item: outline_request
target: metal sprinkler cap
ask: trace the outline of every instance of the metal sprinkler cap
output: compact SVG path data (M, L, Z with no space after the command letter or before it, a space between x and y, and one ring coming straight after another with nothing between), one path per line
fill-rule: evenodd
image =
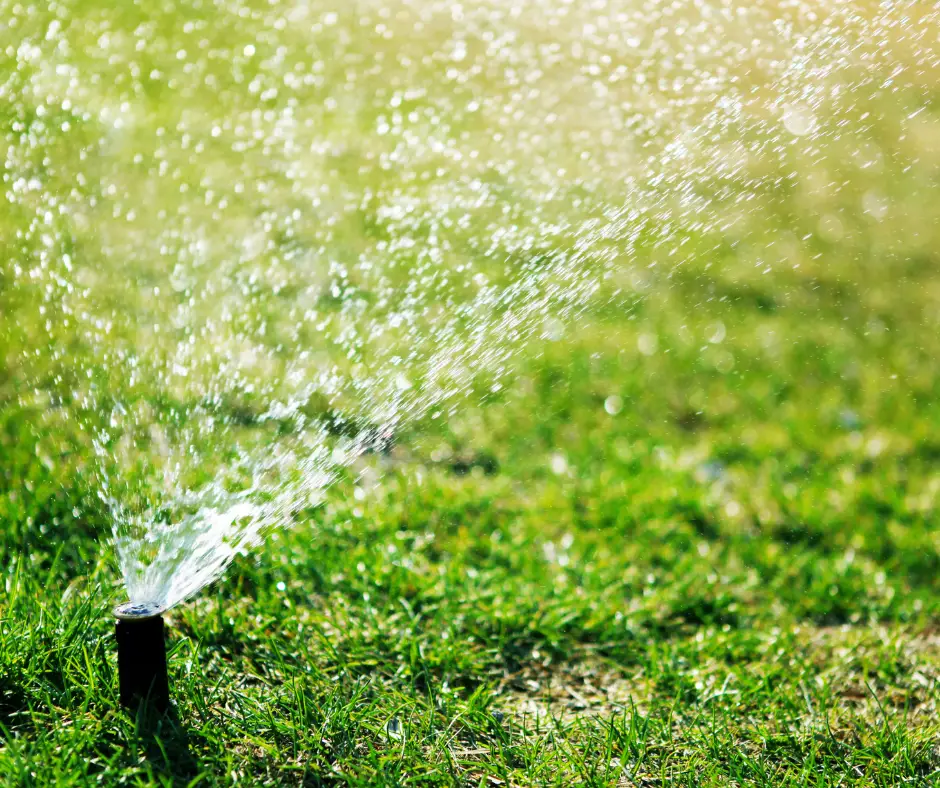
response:
M113 614L117 619L127 621L137 621L157 617L164 611L160 606L155 603L144 602L144 603L127 602L116 606L113 610Z

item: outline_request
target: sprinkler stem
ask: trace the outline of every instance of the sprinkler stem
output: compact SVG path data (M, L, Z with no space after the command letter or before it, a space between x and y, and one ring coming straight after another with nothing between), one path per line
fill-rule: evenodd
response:
M118 668L121 706L135 709L144 701L162 714L169 708L169 686L168 681L164 622L159 612L154 613L144 607L127 604L115 608L116 623L115 629L118 651Z

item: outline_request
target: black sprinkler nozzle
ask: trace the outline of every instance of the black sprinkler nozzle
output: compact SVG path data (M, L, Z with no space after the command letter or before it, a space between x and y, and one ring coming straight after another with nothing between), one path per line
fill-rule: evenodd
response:
M164 611L145 605L128 603L113 609L116 620L115 631L118 650L118 668L121 706L135 709L144 702L161 713L169 708L169 695L164 622L160 614Z

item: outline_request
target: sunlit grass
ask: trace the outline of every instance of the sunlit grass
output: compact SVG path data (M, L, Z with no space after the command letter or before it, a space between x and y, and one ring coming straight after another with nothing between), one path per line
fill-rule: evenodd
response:
M702 27L699 6L655 13L621 2L603 29L593 11L572 5L572 24L476 2L460 17L452 5L355 3L340 11L260 3L163 5L63 4L72 51L42 43L57 9L9 10L0 121L13 171L26 176L0 219L7 254L0 268L0 554L6 591L0 602L0 777L6 784L599 785L928 785L938 780L940 406L936 399L940 333L940 106L937 101L936 15L922 2L894 12L879 5L741 4L740 16ZM226 439L260 453L289 427L259 420L300 346L333 362L332 333L296 327L295 309L343 313L322 261L350 265L395 238L448 239L441 267L478 266L494 280L578 240L586 223L625 208L637 216L591 248L611 274L592 306L532 334L503 374L484 369L459 409L404 424L393 447L358 459L318 507L298 512L255 555L240 557L219 584L168 615L174 712L168 720L136 719L118 708L109 605L120 595L88 425L111 418L101 403L131 402L153 443L152 421L179 431L205 458L195 475L230 463L205 413L225 425ZM816 31L828 12L859 40L846 61L827 62L820 47L804 73L777 69L799 30ZM181 338L225 309L235 316L192 343L204 356L187 377L129 376L128 353L153 372L178 361ZM228 357L271 384L266 398L223 386L198 421L193 415ZM518 220L521 230L511 255L481 259L492 233ZM721 97L748 98L727 125L709 119ZM341 434L329 402L311 399L308 415ZM481 62L490 17L509 38ZM75 277L63 272L45 236L67 244ZM124 480L134 494L161 496L142 472ZM669 59L685 41L723 46ZM280 45L303 67L270 66ZM402 118L395 133L388 103L399 92ZM15 56L31 35L44 57ZM285 108L301 121L274 135ZM526 82L526 63L555 63ZM51 194L74 210L46 214ZM393 211L411 200L415 223Z

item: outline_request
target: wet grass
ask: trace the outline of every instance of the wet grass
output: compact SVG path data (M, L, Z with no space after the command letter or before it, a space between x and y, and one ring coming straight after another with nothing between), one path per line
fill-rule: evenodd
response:
M119 595L107 522L90 477L90 449L55 397L33 391L20 374L25 356L44 333L26 292L12 293L5 268L0 269L0 301L9 317L0 334L0 780L7 785L306 785L887 786L940 784L940 471L940 367L940 226L940 109L934 100L912 130L900 127L890 101L857 132L884 149L878 171L859 167L852 133L777 164L780 185L756 195L746 210L729 198L723 231L687 227L678 260L655 233L625 248L622 286L638 298L595 307L554 340L531 341L498 395L481 385L479 400L448 419L415 424L360 462L320 505L236 564L217 585L168 615L173 712L163 719L118 708L110 603ZM223 421L243 430L258 429L255 402L216 402ZM357 212L336 236L347 251L378 229ZM145 128L174 96L147 82ZM136 396L156 408L174 395L141 387ZM2 237L12 238L24 218L13 212L0 218ZM347 421L325 408L313 413L339 435ZM245 29L228 17L215 35L238 37ZM354 156L328 177L358 178ZM372 119L335 118L334 134ZM117 11L90 2L89 9L118 25ZM69 139L55 139L49 149L69 161ZM173 69L174 50L157 52L163 69ZM66 393L77 381L64 378L46 388ZM211 110L215 92L199 90L200 104ZM62 328L63 349L81 345ZM224 80L228 55L212 65ZM926 68L924 94L937 91Z
M7 586L0 629L0 772L8 783L306 784L877 785L932 784L938 777L937 680L940 675L936 431L940 419L929 393L938 332L921 330L916 314L931 302L883 295L879 315L896 322L889 339L869 332L872 308L856 303L853 317L821 300L808 321L799 290L773 312L752 297L701 306L701 278L653 289L630 316L602 315L523 362L502 400L462 412L443 427L418 426L387 454L367 458L372 486L339 485L328 503L250 558L240 559L219 586L169 615L174 715L166 720L138 719L118 709L108 604L115 575L99 536L107 529L89 516L89 492L68 472L75 460L37 455L28 415L7 407L2 443L3 556ZM920 293L936 286L934 268L917 273Z

